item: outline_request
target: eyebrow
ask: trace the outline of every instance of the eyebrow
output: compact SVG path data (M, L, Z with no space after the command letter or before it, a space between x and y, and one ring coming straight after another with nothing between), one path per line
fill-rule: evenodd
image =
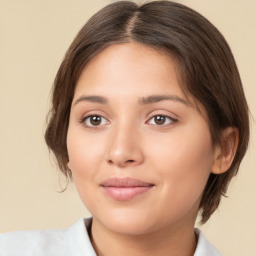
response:
M92 95L94 96L83 96L79 98L75 101L74 105L78 104L78 103L83 101L102 104L107 104L108 100L104 97L100 96L96 96Z
M150 96L141 98L139 101L140 104L142 105L151 104L167 100L179 102L186 105L189 105L188 101L185 100L176 95L152 95Z
M187 106L189 103L184 99L183 99L176 95L149 95L151 96L143 97L138 100L139 104L144 105L151 104L159 102L168 100L173 101L179 102ZM100 96L93 95L91 96L82 96L75 101L74 105L76 105L80 102L86 101L87 102L97 103L102 104L107 104L108 102L107 98Z

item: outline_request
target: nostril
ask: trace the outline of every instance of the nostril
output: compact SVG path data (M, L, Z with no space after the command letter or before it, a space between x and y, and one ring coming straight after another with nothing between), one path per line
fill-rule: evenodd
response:
M125 162L130 163L136 162L133 160L128 160Z
M107 162L110 164L113 164L113 162L110 158Z

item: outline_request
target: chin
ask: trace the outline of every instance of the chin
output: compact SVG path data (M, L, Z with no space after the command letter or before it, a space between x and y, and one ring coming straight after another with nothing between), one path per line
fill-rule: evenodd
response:
M93 215L95 219L108 230L112 232L124 235L144 235L156 231L165 225L162 222L161 218L156 218L154 221L152 214L146 214L145 212L132 210L133 209L120 210L120 209L113 212L104 212L104 216L99 216Z

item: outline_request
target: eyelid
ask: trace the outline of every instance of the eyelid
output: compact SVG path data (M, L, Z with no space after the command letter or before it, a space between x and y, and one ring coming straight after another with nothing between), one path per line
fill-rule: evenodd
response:
M172 115L168 114L161 113L157 113L153 112L155 113L151 113L149 117L146 122L146 123L150 125L164 128L165 127L171 126L178 122L180 120L177 118L172 117ZM161 116L167 118L171 120L170 123L166 124L159 125L157 124L149 124L149 123L151 119L156 117L157 116Z
M110 116L104 111L101 111L103 110L96 108L98 109L92 108L82 108L78 111L77 112L77 117L79 120L79 122L83 119L90 116L100 116L108 120L110 120Z
M89 113L84 115L79 119L79 123L83 125L85 127L91 129L98 129L102 128L110 123L110 121L105 117L101 114L93 113ZM88 125L86 124L86 120L94 116L95 116L102 118L106 120L106 123L105 124L95 125L96 126L92 125Z

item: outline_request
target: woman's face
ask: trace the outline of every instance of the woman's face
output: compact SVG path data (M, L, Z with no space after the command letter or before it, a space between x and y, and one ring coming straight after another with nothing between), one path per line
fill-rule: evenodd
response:
M174 61L167 55L142 44L128 43L109 46L97 55L87 64L82 73L77 84L71 110L67 141L69 164L77 190L83 202L93 216L95 222L114 232L129 234L141 234L184 223L193 225L197 214L200 199L214 162L214 151L206 115L204 109L199 105L201 112L187 101L180 87Z

